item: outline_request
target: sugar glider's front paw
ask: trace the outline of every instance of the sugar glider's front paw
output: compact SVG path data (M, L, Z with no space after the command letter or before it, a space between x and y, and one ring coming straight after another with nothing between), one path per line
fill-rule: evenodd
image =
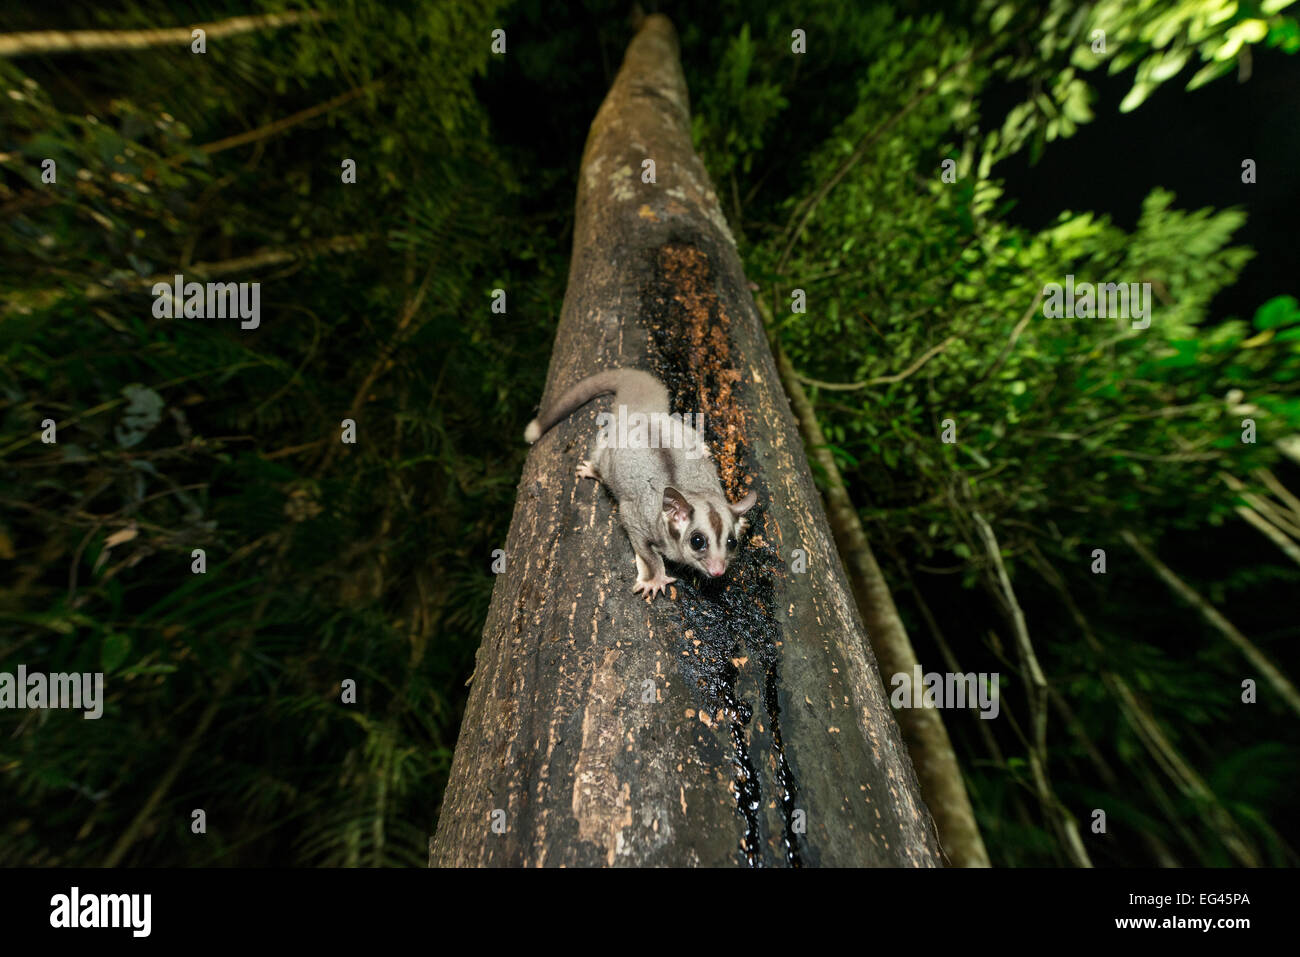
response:
M600 477L590 461L583 461L577 469L576 474L578 478L584 478L593 479L599 481Z
M660 592L666 590L667 586L678 580L665 574L661 574L654 577L644 578L639 577L631 589L636 593L646 594L648 602L653 600Z

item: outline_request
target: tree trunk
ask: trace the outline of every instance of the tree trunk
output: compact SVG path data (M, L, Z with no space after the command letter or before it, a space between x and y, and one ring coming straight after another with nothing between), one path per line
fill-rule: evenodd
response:
M872 649L885 674L911 674L920 663L844 482L825 439L815 413L784 351L778 348L777 363L809 450L823 468L825 496L831 526L840 555L847 564L851 587L859 609L867 623ZM945 854L952 865L960 867L989 867L990 863L951 741L938 708L908 708L899 711L898 721L915 763L921 790L932 813Z
M497 579L430 861L434 865L930 866L940 863L934 832L870 653L736 250L707 175L691 147L688 101L672 25L658 14L645 19L590 130L580 172L571 273L545 391L548 400L590 373L613 367L648 368L668 385L674 413L703 413L707 439L730 499L757 490L752 529L724 578L703 584L686 575L650 605L636 597L633 552L607 491L573 475L596 436L595 417L610 401L596 400L540 439L526 462L505 549L507 566ZM657 183L642 181L645 159L654 160Z

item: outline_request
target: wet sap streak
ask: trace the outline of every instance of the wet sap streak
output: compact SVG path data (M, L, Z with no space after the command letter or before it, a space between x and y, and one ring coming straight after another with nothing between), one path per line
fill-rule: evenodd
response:
M765 671L764 686L764 701L777 759L776 777L781 799L785 828L784 838L787 863L793 867L801 867L798 838L794 828L794 816L797 787L793 772L787 761L779 723L779 706L777 692L779 680L775 664Z
M781 736L779 697L779 656L780 626L770 614L771 605L755 598L773 590L778 571L776 557L765 550L757 549L737 557L723 582L694 580L687 574L678 582L679 604L683 614L683 643L678 658L680 671L699 695L700 710L709 715L709 725L725 720L732 747L733 794L744 829L739 851L750 866L764 866L764 817L762 811L763 782L750 746L761 746L762 738L749 739L748 730L756 709L738 690L742 672L734 662L747 658L744 669L758 677L758 691L770 736L774 769L771 793L778 797L783 823L782 855L787 866L802 866L802 838L793 830L798 785Z
M798 784L781 735L779 706L781 627L775 615L778 582L788 573L773 543L765 511L766 487L751 455L744 370L749 363L735 360L726 303L741 303L747 292L726 286L726 276L715 277L707 242L684 239L667 242L652 254L651 279L641 292L641 317L650 335L649 367L668 386L672 413L704 413L705 434L724 489L733 502L753 487L759 494L759 505L749 512L750 528L721 580L708 580L676 567L678 603L682 614L684 642L677 657L681 672L697 693L700 710L708 715L710 727L725 720L731 745L732 790L743 831L739 849L744 860L754 868L783 860L787 866L800 867L808 849L793 827ZM748 735L755 707L737 691L743 668L746 675L754 675L771 742L772 794L778 797L783 825L778 855L764 854L763 782L753 748L764 748L765 737Z

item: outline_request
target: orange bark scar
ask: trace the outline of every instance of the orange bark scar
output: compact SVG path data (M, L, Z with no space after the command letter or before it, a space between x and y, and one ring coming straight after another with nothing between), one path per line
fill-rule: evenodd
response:
M702 410L721 442L712 452L723 485L731 498L743 497L752 478L743 481L740 472L740 450L748 443L748 430L744 412L734 393L734 387L741 377L733 358L729 333L732 318L713 288L708 257L699 249L690 245L668 244L660 249L660 264L675 301L681 308L681 328L687 340L686 358L690 379L699 384Z

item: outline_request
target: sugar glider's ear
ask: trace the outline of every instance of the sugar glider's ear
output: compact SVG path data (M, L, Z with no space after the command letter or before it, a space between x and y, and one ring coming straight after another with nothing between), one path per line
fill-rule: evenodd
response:
M675 534L679 534L692 518L694 509L679 491L669 485L664 491L663 500L663 509L670 528Z
M756 492L752 490L740 500L733 503L728 503L728 506L734 516L739 517L743 515L748 511L756 504L757 498Z

